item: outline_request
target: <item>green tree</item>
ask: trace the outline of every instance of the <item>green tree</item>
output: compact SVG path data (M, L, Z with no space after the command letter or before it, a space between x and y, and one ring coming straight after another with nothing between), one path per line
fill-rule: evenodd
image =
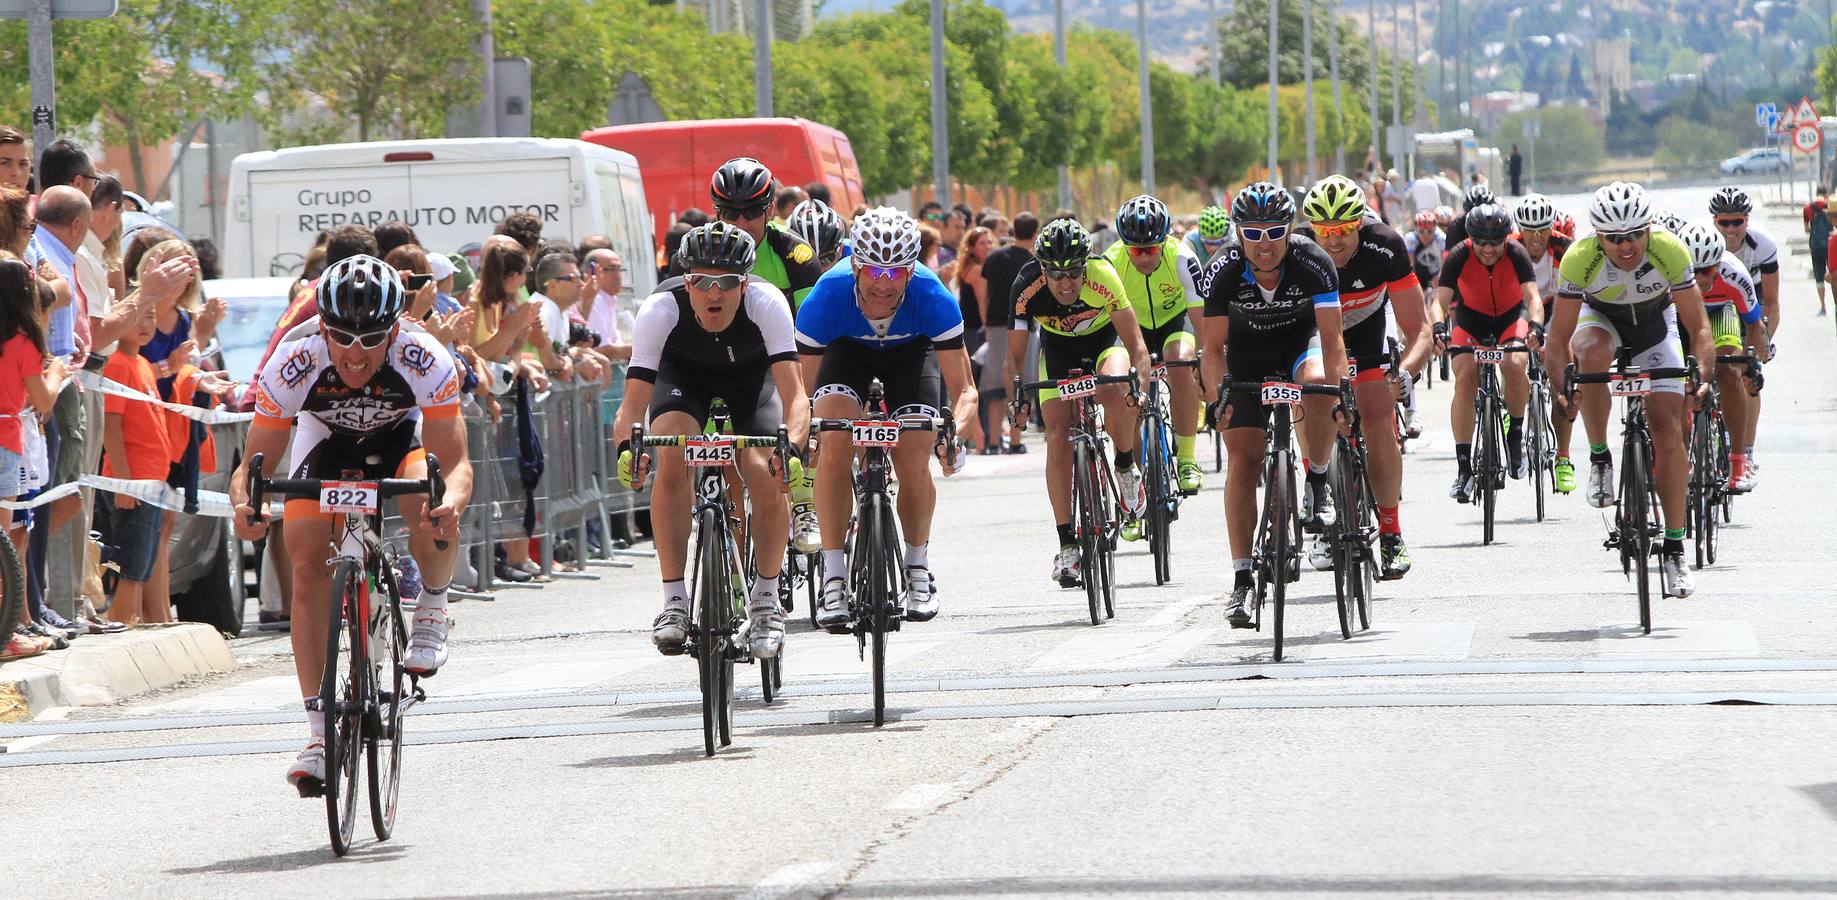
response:
M1738 149L1738 135L1721 129L1705 128L1702 122L1674 114L1657 125L1657 148L1653 159L1656 165L1684 165L1718 160L1734 154Z
M163 193L164 184L152 183L142 164L142 148L187 131L206 117L234 117L253 111L258 93L269 89L262 63L282 45L275 26L281 6L274 0L123 0L115 17L95 20L57 20L53 27L59 132L67 133L95 121L105 142L124 146L128 152L128 187L154 197ZM0 121L29 123L29 80L25 22L14 20L0 24Z
M478 102L479 71L471 40L479 27L467 0L294 0L281 15L281 32L294 43L292 53L271 68L272 79L296 105L316 96L335 118L355 125L358 139L368 141L382 132L408 139L442 134L447 110ZM277 105L276 113L286 111L286 105Z
M1597 168L1606 156L1605 145L1600 131L1578 106L1550 106L1505 116L1494 133L1502 135L1523 135L1524 121L1535 116L1540 123L1540 137L1536 146L1540 178L1547 172L1586 171Z

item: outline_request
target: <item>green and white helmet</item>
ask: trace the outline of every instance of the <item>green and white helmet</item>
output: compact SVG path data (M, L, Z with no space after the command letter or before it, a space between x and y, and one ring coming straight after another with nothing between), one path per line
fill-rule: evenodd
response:
M1302 203L1302 213L1307 220L1312 223L1358 221L1366 215L1367 207L1363 193L1355 183L1343 175L1333 174L1316 183L1307 193Z

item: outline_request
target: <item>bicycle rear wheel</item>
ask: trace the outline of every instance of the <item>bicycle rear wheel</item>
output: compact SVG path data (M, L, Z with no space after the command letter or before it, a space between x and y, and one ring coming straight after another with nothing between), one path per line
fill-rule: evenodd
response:
M1074 497L1074 521L1077 528L1081 559L1080 573L1085 589L1091 625L1096 626L1102 623L1102 598L1101 569L1102 527L1094 455L1089 444L1080 440L1075 452Z
M1327 529L1322 539L1328 541L1333 561L1333 572L1337 619L1343 639L1351 639L1356 619L1356 600L1354 582L1353 542L1355 538L1348 526L1353 520L1351 506L1354 502L1346 489L1346 476L1350 467L1345 436L1336 437L1335 455L1331 464L1331 489L1333 493L1338 517Z
M1530 445L1527 450L1533 475L1533 489L1535 497L1536 521L1543 522L1546 518L1546 500L1552 484L1554 455L1551 448L1553 443L1553 425L1549 418L1549 402L1547 385L1540 380L1533 383L1531 393L1531 402L1527 424Z
M1269 559L1272 565L1271 582L1273 661L1281 662L1283 655L1286 585L1290 578L1290 555L1300 543L1299 525L1294 496L1294 471L1285 448L1273 455L1266 496L1266 514L1269 524Z
M325 754L326 776L324 788L328 826L335 855L344 856L352 846L358 797L359 767L362 747L363 715L367 691L364 675L369 663L364 652L363 618L358 614L364 575L354 561L340 560L334 574L334 594L327 634L327 650L321 685L320 701L325 723Z
M370 808L373 830L379 842L391 836L399 799L401 756L403 741L402 715L405 710L404 696L408 679L404 665L407 637L400 604L400 589L393 573L393 554L385 556L383 595L371 597L371 604L383 603L382 610L372 610L372 615L380 614L385 619L380 625L385 646L379 664L371 669L377 679L377 731L367 737L366 746Z
M698 559L696 577L696 621L692 630L698 667L705 755L713 756L718 745L724 745L726 687L723 683L727 663L725 650L726 610L730 602L727 565L723 555L723 537L717 511L705 510L698 519L697 536Z
M1483 544L1490 545L1494 540L1497 491L1496 473L1502 468L1503 439L1500 433L1501 426L1499 411L1487 379L1483 379L1479 400L1477 419L1480 443L1474 464L1483 516Z
M870 504L868 511L871 525L868 531L870 559L868 573L871 588L869 613L874 703L874 726L879 727L884 724L886 706L885 673L888 632L892 629L894 612L897 608L896 598L899 587L901 558L898 552L892 511L887 500L883 497Z
M1708 410L1699 410L1693 417L1689 454L1690 468L1686 509L1687 527L1693 539L1695 568L1701 570L1708 562L1715 518L1718 514L1713 483L1716 467L1711 455L1713 451L1712 420Z

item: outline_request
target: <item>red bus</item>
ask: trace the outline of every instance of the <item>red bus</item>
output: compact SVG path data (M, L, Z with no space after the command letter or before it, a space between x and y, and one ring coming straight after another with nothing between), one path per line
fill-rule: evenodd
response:
M800 118L749 118L652 123L598 128L582 133L583 140L631 153L638 161L659 244L680 213L692 207L713 213L708 184L718 166L734 157L751 156L765 164L782 184L801 186L820 181L830 186L832 205L846 218L865 200L858 166L848 138L837 129Z

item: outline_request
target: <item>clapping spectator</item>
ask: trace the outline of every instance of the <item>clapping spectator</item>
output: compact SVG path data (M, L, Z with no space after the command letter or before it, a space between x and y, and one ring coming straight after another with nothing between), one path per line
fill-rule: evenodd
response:
M166 538L168 531L164 511L124 493L116 495L112 534L121 576L107 615L114 621L129 624L171 621L167 585ZM116 478L168 482L174 457L163 412L150 402L111 395L105 399L106 423L104 434L106 450L104 475ZM157 336L158 307L148 304L134 328L120 337L118 350L105 365L103 376L127 387L151 395L157 390L154 368L143 354L145 346Z
M583 292L583 299L578 308L583 322L600 337L598 352L610 360L629 360L631 352L631 339L634 316L631 310L625 307L622 296L624 265L619 253L610 249L598 249L589 253L585 261L586 275L592 282L592 290Z

